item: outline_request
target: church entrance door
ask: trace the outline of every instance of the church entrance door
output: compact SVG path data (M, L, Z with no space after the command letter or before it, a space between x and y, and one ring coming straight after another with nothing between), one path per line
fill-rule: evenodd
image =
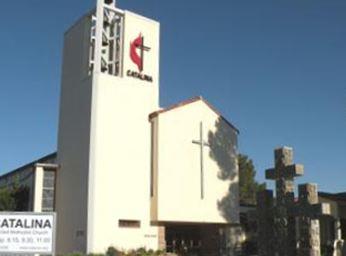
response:
M165 231L166 248L167 252L177 253L180 256L218 256L224 250L223 241L224 239L220 233L220 227L217 225L207 224L205 225L170 225L166 226Z

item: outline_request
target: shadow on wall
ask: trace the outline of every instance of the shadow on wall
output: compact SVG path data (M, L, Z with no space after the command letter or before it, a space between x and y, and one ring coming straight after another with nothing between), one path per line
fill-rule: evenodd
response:
M228 180L231 181L227 194L222 198L218 202L217 206L222 215L227 221L232 222L237 222L239 217L238 218L238 213L235 209L239 208L238 203L239 195L238 182L233 182L238 175L237 160L237 132L229 124L219 117L216 121L215 124L216 129L215 132L209 132L208 137L208 142L210 146L210 150L209 154L212 159L216 162L219 168L219 172L217 174L218 178L224 181Z

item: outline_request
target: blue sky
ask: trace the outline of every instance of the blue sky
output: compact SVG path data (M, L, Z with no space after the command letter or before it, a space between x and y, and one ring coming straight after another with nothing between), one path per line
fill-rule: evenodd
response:
M223 0L218 1L196 0L183 1L141 0L118 0L118 6L161 21L161 105L165 106L201 94L241 130L239 141L240 151L248 155L254 160L259 180L264 180L264 170L273 166L273 148L283 145L293 146L295 151L295 161L304 164L306 175L297 182L317 182L323 191L346 191L346 0ZM94 6L94 0L66 0L52 1L30 0L26 1L7 1L3 3L0 19L1 78L0 109L0 174L54 151L56 147L63 32L84 13Z

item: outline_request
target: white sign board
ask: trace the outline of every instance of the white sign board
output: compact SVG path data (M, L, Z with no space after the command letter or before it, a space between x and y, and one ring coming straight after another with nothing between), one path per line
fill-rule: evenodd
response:
M43 213L21 212L0 212L0 255L5 253L28 254L35 253L50 254L54 254L55 246L55 234L56 224L55 213Z

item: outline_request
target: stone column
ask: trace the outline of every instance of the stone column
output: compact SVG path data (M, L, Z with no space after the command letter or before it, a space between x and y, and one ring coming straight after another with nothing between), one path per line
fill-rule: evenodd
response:
M275 163L275 167L270 169L266 170L266 178L268 179L275 180L276 184L276 206L274 212L274 235L276 239L275 246L275 255L280 256L294 256L296 252L295 229L295 220L293 212L294 206L294 178L303 175L304 170L303 165L293 164L293 149L288 147L283 147L274 150Z
M273 201L273 191L269 190L265 190L257 193L257 219L258 227L257 236L258 256L274 256L274 247L275 242L273 234L274 234L274 230Z
M320 232L319 217L323 215L330 215L330 205L325 203L321 204L318 204L317 184L303 184L298 186L299 196L299 200L297 205L298 221L298 228L297 237L298 243L297 256L321 256L320 241Z

